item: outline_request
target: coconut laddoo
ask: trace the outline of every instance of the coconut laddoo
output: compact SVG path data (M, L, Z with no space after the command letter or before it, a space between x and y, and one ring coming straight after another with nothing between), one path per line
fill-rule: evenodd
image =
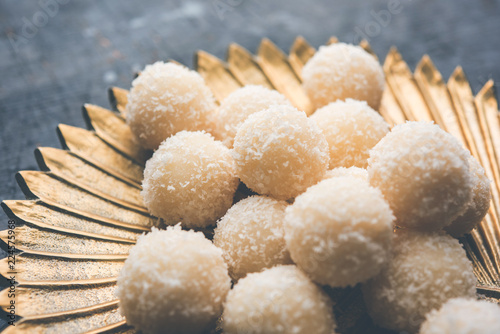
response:
M172 225L180 222L188 228L205 227L212 225L231 207L234 195L239 182L236 174L234 161L228 148L208 134L203 132L194 132L182 131L165 140L147 162L144 170L143 189L141 193L147 208L154 215L164 220L166 224Z
M449 224L465 211L467 205L472 197L472 181L468 160L470 155L452 135L444 131L435 124L428 122L408 122L396 126L371 150L367 168L371 185L380 189L394 213L397 226L429 231L440 230Z
M231 283L227 268L222 256L222 251L216 247L200 232L184 231L178 225L162 231L153 228L152 232L139 238L136 245L132 248L118 278L117 294L120 300L119 305L121 314L125 316L128 324L145 333L187 334L204 333L207 327L213 324L222 312L222 306Z
M268 195L277 199L285 200L295 197L323 178L329 164L328 145L326 139L316 124L308 118L305 113L293 107L284 105L276 105L264 110L250 115L244 123L238 129L234 143L233 156L236 162L239 177L250 189L262 195Z
M337 287L353 286L370 278L377 274L388 259L392 243L393 233L392 223L394 218L388 205L384 200L379 190L369 186L367 182L359 178L346 176L327 179L311 187L307 191L296 198L293 204L286 209L285 224L285 240L293 261L315 281L321 284Z
M277 91L273 90L257 85L247 85L233 92L223 100L217 112L215 136L224 143L227 147L232 148L235 136L238 128L251 114L268 108L273 105L292 105L286 97Z
M263 196L251 196L233 205L217 224L214 234L213 242L218 247L222 249L224 258L228 266L231 277L236 280L244 277L247 273L256 272L276 265L292 263L285 244L283 224L287 203Z
M471 202L469 203L465 212L453 221L450 225L445 227L444 230L454 237L459 237L472 231L475 226L480 223L487 213L490 205L491 195L490 182L485 173L484 169L475 158L471 156L469 159L469 163L471 174L473 187L472 191L473 193Z
M369 150L375 146L389 131L389 126L385 121L380 114L368 106L365 101L359 101L348 99L345 101L337 101L329 104L317 110L309 118L315 121L323 132L329 145L330 159L329 168L342 167L349 167L353 166L357 167L366 168L369 155Z
M223 329L225 334L236 334L240 333L255 334L334 334L335 322L332 310L331 302L324 292L316 285L300 270L294 264L284 266L277 266L258 273L252 273L240 280L228 294L224 307L223 320Z
M490 302L471 299L459 298L454 298L445 303L439 310L435 310L429 313L426 317L426 321L423 323L419 333L424 334L496 334L500 333L500 307L496 304Z
M331 169L326 172L324 178L325 179L336 177L341 177L350 176L358 178L367 182L368 182L368 174L367 170L362 168L356 167L351 167L347 168L343 167L336 167L338 168Z
M321 46L318 51L305 65L302 71L303 82L303 86L313 105L317 109L337 100L343 100L350 98L362 101L367 101L368 105L378 111L385 83L383 69L377 60L370 54L359 46L342 43L336 43L326 46Z
M398 331L417 332L427 313L435 309L439 309L447 300L458 297L473 298L476 294L476 279L472 270L472 266L459 242L442 231L431 234L408 230L396 230L392 258L378 275L363 285L363 293L368 312L376 324L382 327Z
M213 127L213 112L216 107L213 95L201 76L196 72L188 69L184 66L172 63L164 63L160 61L146 66L144 70L132 83L132 87L128 95L127 112L127 122L141 145L148 149L156 149L162 141L182 130L196 131L201 130L211 131Z

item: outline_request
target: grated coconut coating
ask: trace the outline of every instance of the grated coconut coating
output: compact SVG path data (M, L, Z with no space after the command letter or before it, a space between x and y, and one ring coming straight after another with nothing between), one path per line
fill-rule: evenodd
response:
M302 71L303 83L303 87L316 109L326 105L337 100L344 100L347 98L351 98L362 101L366 101L373 109L378 110L380 103L385 83L384 74L381 66L375 58L359 46L342 43L337 43L326 46L321 46L312 58L307 62Z
M368 182L368 174L367 170L362 168L356 167L351 167L347 168L343 167L337 167L326 172L324 178L325 179L336 177L341 177L350 176L358 178L367 182Z
M239 127L234 143L233 156L236 162L239 177L250 189L262 195L267 195L284 200L295 197L323 178L329 164L328 146L327 141L316 123L307 118L306 114L290 106L283 105L275 106L253 114Z
M335 320L333 315L331 302L327 295L300 270L294 265L272 267L259 273L253 273L240 280L228 294L224 308L223 321L223 329L225 334L322 334L335 334Z
M471 156L469 159L469 163L471 174L473 187L472 192L472 199L467 206L465 213L464 213L453 221L450 225L444 228L444 230L454 237L459 237L472 231L475 226L480 223L487 213L490 206L491 194L490 181L487 177L483 168L475 158Z
M239 182L236 174L234 161L228 148L208 134L203 132L194 132L182 131L164 141L145 165L142 195L146 206L152 214L163 219L165 223L171 225L180 222L188 228L205 227L214 224L231 206Z
M178 225L162 231L155 228L149 233L140 237L137 243L132 249L119 275L117 294L120 300L120 311L126 318L128 324L145 333L164 333L168 334L201 333L219 317L222 311L222 306L231 284L226 265L223 259L221 250L216 247L200 232L184 231Z
M382 327L398 331L417 332L427 313L435 309L439 309L448 299L459 297L476 297L476 279L473 273L472 266L459 242L443 232L431 234L408 230L397 230L395 236L392 258L382 272L363 286L363 293L368 312L376 324Z
M237 280L243 277L248 273L260 271L265 268L269 268L279 264L286 264L291 263L290 256L286 248L283 224L287 203L263 196L251 196L233 205L217 224L213 241L216 246L222 249L224 258L228 265L230 274L233 279Z
M330 159L329 168L354 166L363 168L367 168L367 160L369 156L369 150L375 146L389 131L389 126L381 116L374 110L367 105L365 101L359 101L348 99L345 101L339 101L333 102L317 110L310 118L316 122L323 133L329 145L329 149Z
M277 91L273 90L257 85L247 85L233 92L223 100L218 110L216 118L216 138L222 141L227 147L232 148L235 136L238 128L251 114L268 108L273 105L285 105L292 106L289 100L283 95Z
M370 152L368 171L370 185L380 188L396 217L396 224L405 227L428 231L434 231L439 230L448 225L460 215L464 213L467 205L472 197L472 179L468 159L470 155L452 135L444 131L434 124L427 122L407 122L393 128Z
M141 145L149 149L156 149L162 141L180 131L185 130L193 131L202 130L210 131L213 127L213 112L216 107L213 95L201 76L196 72L188 69L183 66L172 63L164 63L160 61L146 67L142 73L132 83L132 87L128 95L127 112L127 122Z
M286 209L285 224L285 240L293 261L315 281L321 284L337 287L353 286L370 278L377 274L388 259L391 249L393 234L393 215L388 205L384 200L379 190L369 186L365 180L350 176L329 178L311 187L304 193L296 198L293 204Z
M439 310L435 310L431 312L426 316L426 320L423 324L419 334L496 334L500 333L500 307L496 304L489 302L472 299L456 298L450 300L442 306Z

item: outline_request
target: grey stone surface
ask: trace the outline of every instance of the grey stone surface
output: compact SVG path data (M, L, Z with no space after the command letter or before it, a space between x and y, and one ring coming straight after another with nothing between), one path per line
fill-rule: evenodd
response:
M319 1L263 0L136 1L114 0L105 1L47 0L35 1L1 0L0 5L0 200L24 198L14 179L15 171L37 169L32 151L38 146L60 147L55 131L57 124L62 123L84 127L81 111L82 104L87 102L108 107L106 90L110 85L129 88L133 72L156 60L174 59L191 66L194 52L200 48L223 58L228 44L234 41L255 52L261 38L268 37L287 52L297 34L302 35L315 47L325 43L332 34L347 42L356 41L361 33L366 35L379 57L383 59L390 46L396 45L412 69L424 53L428 53L446 78L457 65L463 65L475 92L489 79L500 81L500 0L420 0L323 0ZM0 213L0 228L6 228L7 217Z
M396 45L412 69L424 53L428 53L446 78L457 65L463 65L476 92L489 78L500 81L500 68L497 63L500 56L500 1L489 0L477 1L456 0L436 1L399 0L275 1L251 0L158 1L84 1L58 0L32 1L0 1L0 199L22 198L13 177L16 171L37 168L32 152L36 146L60 146L54 131L58 123L83 126L80 108L86 102L107 106L106 89L111 85L129 88L133 72L154 61L171 58L191 66L194 52L200 48L223 58L228 44L235 41L252 51L256 50L262 37L268 37L284 50L288 50L296 35L302 35L316 47L323 44L332 34L347 42L356 41L360 35L368 37L376 53L383 59L391 45Z

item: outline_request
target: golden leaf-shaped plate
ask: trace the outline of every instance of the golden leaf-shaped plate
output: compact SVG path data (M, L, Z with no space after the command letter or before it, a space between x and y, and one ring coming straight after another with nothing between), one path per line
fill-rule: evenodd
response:
M27 199L3 201L2 207L15 224L15 228L0 232L5 248L15 245L16 253L0 261L0 274L8 279L14 277L17 285L0 291L0 305L8 314L15 300L16 326L8 326L4 333L40 333L44 332L65 333L134 333L119 313L115 295L116 279L129 251L140 234L150 229L156 219L148 214L140 195L143 166L150 154L138 145L125 121L127 90L111 87L109 95L113 111L92 105L84 105L83 111L89 130L61 124L57 130L64 149L40 148L34 152L41 171L20 171L16 178ZM478 292L497 301L500 296L500 224L500 125L497 101L491 80L474 96L463 70L458 66L446 84L428 56L424 56L413 74L396 49L391 49L383 63L387 84L379 113L392 125L409 120L432 120L459 139L482 164L488 177L493 180L491 209L485 219L472 233L461 240L473 264L478 281ZM313 110L310 101L301 86L301 69L315 51L302 37L297 37L288 56L267 39L262 40L256 56L236 44L229 45L226 63L202 50L196 54L195 65L219 101L239 87L249 84L257 84L276 89L289 98L296 107L310 114ZM328 290L336 302L335 311L342 333L384 333L388 331L375 328L364 310L359 288ZM373 54L367 42L363 41L361 46ZM336 37L328 43L336 43Z

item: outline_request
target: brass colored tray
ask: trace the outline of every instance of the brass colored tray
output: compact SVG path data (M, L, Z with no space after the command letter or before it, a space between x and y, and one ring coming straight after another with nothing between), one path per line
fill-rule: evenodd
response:
M16 178L27 199L3 201L2 206L9 217L17 222L14 232L0 231L0 236L6 247L14 241L8 237L15 233L15 266L7 258L0 260L0 274L8 279L14 275L17 282L15 304L16 315L22 317L14 326L7 326L5 333L37 333L41 332L70 333L78 332L99 333L134 333L119 313L115 295L116 279L129 251L140 234L149 230L155 219L148 214L140 196L142 173L145 162L151 153L139 147L125 121L127 90L111 87L109 95L113 111L87 104L82 109L89 130L61 124L57 129L63 148L37 148L35 155L41 171L20 171ZM500 126L498 106L491 80L474 96L463 70L458 66L446 83L428 56L423 56L413 74L396 49L391 49L384 62L387 86L383 96L380 112L391 125L410 120L432 120L459 139L484 166L487 176L493 181L491 210L478 228L461 240L473 264L478 281L478 292L490 298L500 298L500 224ZM303 38L297 37L288 56L267 39L262 40L256 56L236 44L229 45L226 63L202 50L196 54L195 65L219 101L237 88L247 84L258 84L281 91L294 105L310 114L312 110L311 104L301 85L301 68L316 51ZM362 299L358 288L328 290L336 301L336 316L343 333L383 333L387 331L375 329L363 308ZM8 313L11 302L8 288L0 292L0 307ZM367 41L360 44L372 53ZM335 43L337 39L333 38L328 43Z

